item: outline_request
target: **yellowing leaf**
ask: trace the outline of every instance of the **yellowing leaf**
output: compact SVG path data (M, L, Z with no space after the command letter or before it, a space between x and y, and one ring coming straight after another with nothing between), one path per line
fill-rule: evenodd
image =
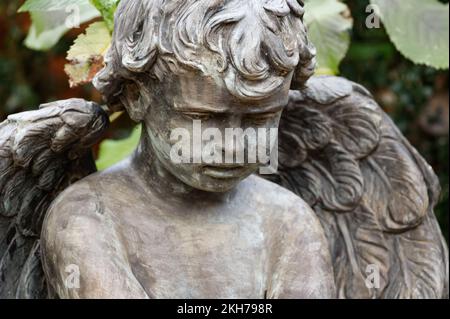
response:
M111 42L111 36L108 28L105 22L95 22L88 27L85 34L80 35L76 40L74 44L69 51L67 58L70 63L66 65L65 70L69 77L70 86L72 87L91 82L96 73L103 67L104 56Z

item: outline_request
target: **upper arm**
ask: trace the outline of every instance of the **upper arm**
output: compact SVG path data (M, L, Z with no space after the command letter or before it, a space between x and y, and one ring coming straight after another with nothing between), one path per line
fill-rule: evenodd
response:
M43 265L50 288L61 298L147 298L145 291L135 277L127 260L127 253L114 224L109 215L105 213L100 200L87 191L78 191L74 188L70 189L57 199L50 209L44 223L42 237Z
M283 225L279 233L278 248L276 249L279 253L278 260L272 277L273 283L271 292L272 298L289 299L332 299L336 298L336 289L333 268L328 243L323 230L318 219L313 211L303 201L298 200L291 210L283 220Z

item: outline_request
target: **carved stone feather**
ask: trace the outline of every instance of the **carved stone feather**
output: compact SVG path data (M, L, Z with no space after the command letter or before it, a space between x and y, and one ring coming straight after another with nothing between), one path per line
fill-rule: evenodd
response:
M4 122L0 124L0 298L44 298L47 294L44 275L41 267L39 241L41 226L48 208L54 198L70 184L96 171L90 148L95 144L108 126L109 121L107 115L100 106L80 99L72 99L42 105L39 110L12 115Z
M321 76L312 78L301 91L292 91L289 105L283 115L280 126L280 169L278 174L270 179L297 193L313 207L320 219L328 237L334 265L336 281L340 298L442 298L448 295L448 252L433 210L438 200L440 190L438 180L432 169L406 140L393 123L364 88L343 78ZM372 287L366 280L374 268L379 272L379 287Z

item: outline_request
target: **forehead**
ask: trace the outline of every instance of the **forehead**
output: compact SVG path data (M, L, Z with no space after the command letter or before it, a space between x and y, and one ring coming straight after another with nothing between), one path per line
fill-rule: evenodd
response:
M250 98L246 99L236 97L230 93L222 79L218 79L195 72L189 72L179 75L172 74L164 86L170 91L165 93L170 95L175 109L181 111L193 111L223 113L241 113L264 112L278 111L288 104L289 91L292 78L292 74L287 75L282 86L270 96L259 99Z

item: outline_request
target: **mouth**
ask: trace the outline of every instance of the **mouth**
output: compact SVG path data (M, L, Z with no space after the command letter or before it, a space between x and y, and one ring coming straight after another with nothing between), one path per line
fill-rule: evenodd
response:
M248 167L246 167L242 165L222 165L220 166L204 166L203 170L203 174L210 177L218 179L236 179L240 178L244 176L248 173Z

